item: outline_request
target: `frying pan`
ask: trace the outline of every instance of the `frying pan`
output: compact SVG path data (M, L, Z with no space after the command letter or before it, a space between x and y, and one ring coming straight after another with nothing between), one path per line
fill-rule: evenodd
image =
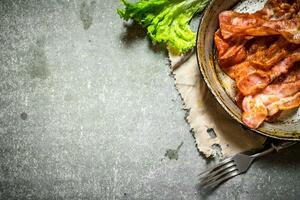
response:
M241 117L242 112L235 102L234 98L235 90L234 81L229 78L220 68L217 61L215 52L216 52L214 45L214 34L218 27L218 17L219 13L225 10L237 10L240 12L254 12L262 8L265 2L260 0L250 0L246 1L234 0L227 1L221 0L212 0L210 4L204 13L200 21L197 36L197 46L196 51L199 68L208 87L216 99L232 118L242 124ZM254 131L265 136L278 139L300 141L300 108L282 112L282 113L276 122L264 122L258 129L251 129Z

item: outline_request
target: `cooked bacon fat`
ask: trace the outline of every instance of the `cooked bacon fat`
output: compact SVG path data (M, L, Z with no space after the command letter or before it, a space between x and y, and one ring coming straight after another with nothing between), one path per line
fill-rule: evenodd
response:
M247 13L240 13L232 11L223 11L219 16L220 29L215 34L215 43L218 53L218 58L219 64L223 71L236 81L237 93L236 100L239 107L243 110L242 121L251 128L257 128L266 120L275 119L281 111L297 107L300 105L300 0L269 0L266 4L263 9L251 14Z

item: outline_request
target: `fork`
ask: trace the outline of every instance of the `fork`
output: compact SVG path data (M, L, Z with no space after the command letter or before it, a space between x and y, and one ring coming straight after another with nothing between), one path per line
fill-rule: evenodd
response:
M226 159L221 162L215 166L199 174L200 184L200 188L206 190L210 190L214 188L223 182L247 171L255 159L263 156L275 151L277 152L281 150L289 147L297 143L295 142L282 142L277 145L273 143L272 143L270 148L266 149L261 152L252 155L242 154L237 154L234 156Z

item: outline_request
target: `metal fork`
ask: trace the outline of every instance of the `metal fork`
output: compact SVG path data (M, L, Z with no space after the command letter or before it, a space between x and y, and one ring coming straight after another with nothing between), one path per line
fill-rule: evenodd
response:
M214 188L223 182L238 175L246 172L256 158L266 155L274 151L278 152L279 151L283 149L287 148L295 144L297 142L281 142L280 144L276 145L272 143L270 148L267 149L261 152L251 155L241 154L237 154L234 156L226 159L221 162L215 166L199 174L200 182L200 188L206 190L210 190Z

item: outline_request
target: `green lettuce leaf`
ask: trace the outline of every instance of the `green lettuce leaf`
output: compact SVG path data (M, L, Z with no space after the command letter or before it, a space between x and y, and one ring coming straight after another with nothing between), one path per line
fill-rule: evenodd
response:
M135 3L130 3L126 0L121 0L125 7L124 9L118 9L117 11L121 18L125 20L131 19L142 25L143 27L147 28L148 35L154 43L155 42L162 43L166 44L168 48L177 54L181 54L186 52L190 50L195 46L196 40L196 35L190 28L189 23L192 17L203 10L210 0L140 0Z

